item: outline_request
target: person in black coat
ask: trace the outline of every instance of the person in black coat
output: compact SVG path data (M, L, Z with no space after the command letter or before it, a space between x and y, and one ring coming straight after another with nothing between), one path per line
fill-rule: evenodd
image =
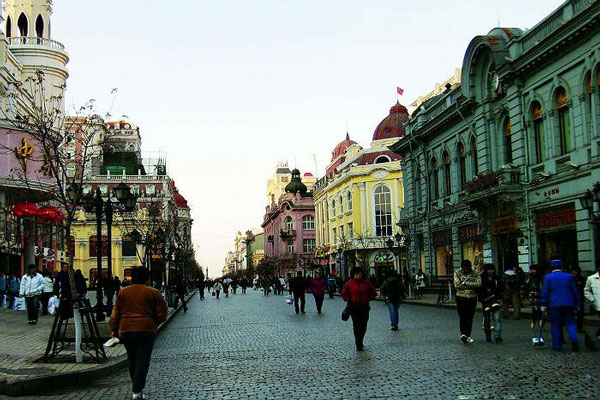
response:
M484 264L483 268L483 272L481 276L481 285L478 292L479 301L481 302L484 316L484 329L487 342L492 342L491 330L492 330L491 324L493 319L494 340L498 343L502 342L501 332L502 314L501 300L504 292L504 284L497 276L494 264Z
M289 279L289 293L293 294L295 310L297 315L300 311L303 315L305 312L305 293L308 286L307 280L303 276L302 271L298 271L296 277ZM298 306L300 302L300 307Z

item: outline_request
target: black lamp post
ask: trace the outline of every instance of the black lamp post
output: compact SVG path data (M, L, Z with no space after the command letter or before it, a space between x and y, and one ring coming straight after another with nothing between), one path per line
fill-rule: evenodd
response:
M137 196L131 193L129 187L123 181L113 189L118 201L114 206L109 194L106 201L103 201L102 195L99 187L97 188L94 197L90 192L83 197L83 205L86 212L95 212L97 233L96 237L97 241L96 247L97 267L97 290L96 319L103 322L105 318L104 311L103 297L102 244L102 218L104 214L106 218L107 234L107 271L109 280L112 280L112 224L115 205L118 211L129 212L134 211L137 200ZM107 293L107 309L112 311L112 293Z
M584 209L588 210L590 219L592 222L596 222L597 219L600 218L600 211L595 206L595 204L600 203L600 182L596 182L593 187L593 190L588 189L580 199L579 199L581 204Z

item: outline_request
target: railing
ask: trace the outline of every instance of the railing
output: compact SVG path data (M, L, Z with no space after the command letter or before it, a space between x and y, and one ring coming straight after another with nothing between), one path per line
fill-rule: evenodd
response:
M9 37L9 45L39 45L54 48L61 50L65 49L64 45L60 42L49 39L36 37Z
M169 179L168 175L94 175L89 179L93 181L98 180L105 181L103 180L116 181L144 181L163 180L167 180Z

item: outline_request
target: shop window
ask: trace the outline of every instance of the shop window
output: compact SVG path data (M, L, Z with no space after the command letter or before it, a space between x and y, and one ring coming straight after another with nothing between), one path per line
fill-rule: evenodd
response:
M303 239L303 252L306 253L312 253L315 251L316 247L316 243L315 239Z
M450 195L451 193L451 180L450 159L449 154L446 150L442 156L442 158L444 166L443 170L444 174L444 194L446 195Z
M433 158L431 162L431 176L432 174L431 184L430 197L434 200L439 198L439 188L438 163L436 159L437 158Z
M377 237L386 236L390 236L392 235L391 190L385 185L378 185L374 191L375 217L375 228Z
M302 217L302 229L305 230L314 230L315 228L315 221L313 216L309 215Z
M505 154L505 163L507 164L512 163L513 159L512 131L511 123L509 118L506 118L503 125L504 148Z
M558 122L558 127L560 150L560 154L566 154L573 150L573 141L570 123L570 118L568 100L567 94L564 88L559 88L557 92L556 103Z
M459 161L459 176L460 182L459 182L461 190L464 189L464 186L466 182L466 154L464 146L461 141L460 143L459 141L457 148L458 157Z
M543 122L543 115L542 108L539 102L533 102L532 109L533 129L534 137L535 151L536 163L540 163L546 158L545 141Z
M477 146L477 142L475 137L474 136L471 138L470 145L471 156L472 166L472 172L473 176L477 176L479 173L479 168Z

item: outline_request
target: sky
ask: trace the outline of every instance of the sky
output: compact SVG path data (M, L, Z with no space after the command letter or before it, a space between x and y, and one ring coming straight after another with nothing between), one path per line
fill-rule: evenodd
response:
M194 221L192 234L198 260L212 277L219 276L236 232L260 227L267 203L266 184L280 160L321 178L334 147L347 134L364 147L369 147L374 129L397 100L408 106L416 97L427 93L459 68L470 40L498 26L531 28L563 2L556 0L417 0L309 0L301 1L279 0L105 0L101 1L57 0L53 1L52 38L64 44L70 56L66 105L76 108L93 98L100 115L110 111L114 120L124 115L141 128L143 152L160 151L166 152L169 171L191 206ZM403 96L396 95L396 86L404 89Z

